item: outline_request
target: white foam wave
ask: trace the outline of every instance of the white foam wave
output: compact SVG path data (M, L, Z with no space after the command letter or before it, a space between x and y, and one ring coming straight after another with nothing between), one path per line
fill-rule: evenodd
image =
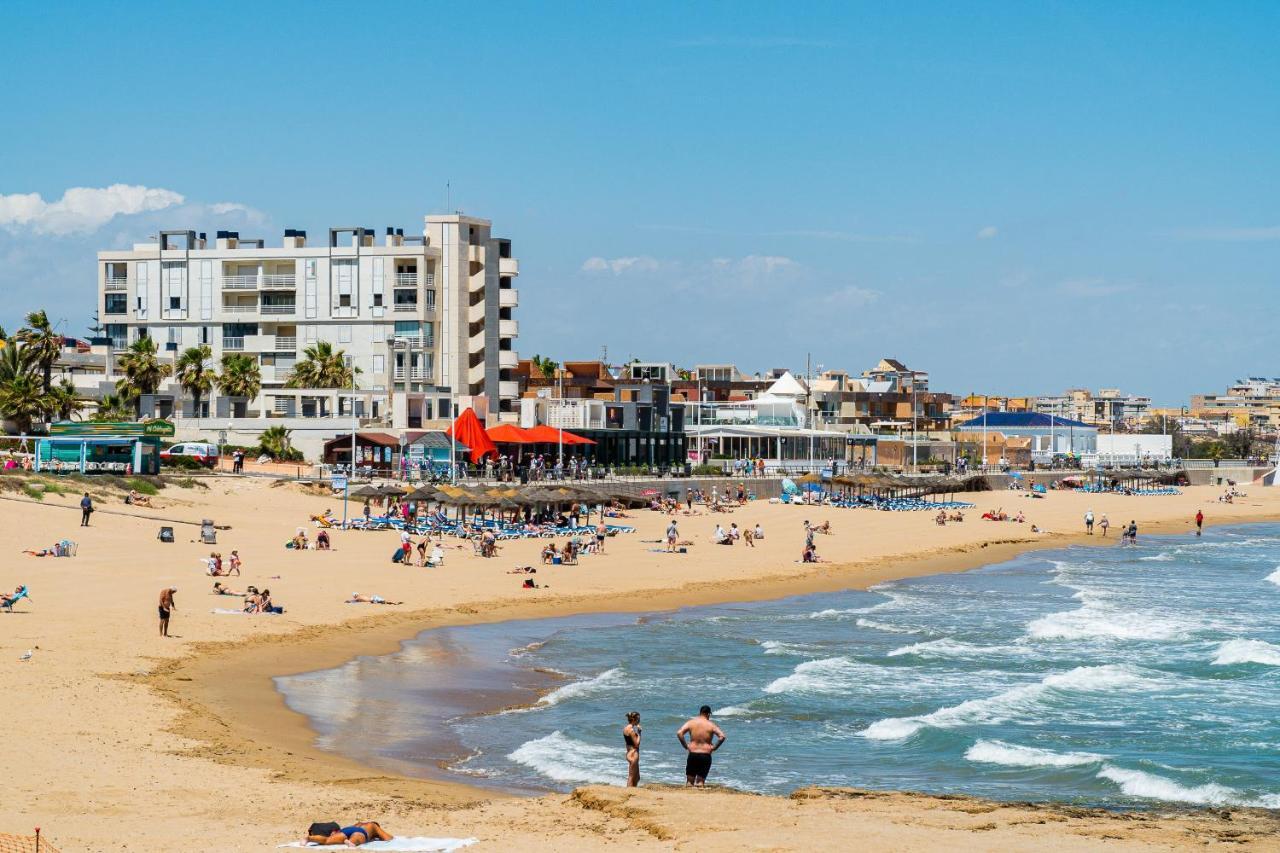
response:
M835 619L859 613L867 612L867 608L855 608L853 609L826 609L808 614L807 618L812 619Z
M772 694L795 692L825 693L840 692L849 685L850 680L863 669L846 658L838 657L803 662L797 666L790 675L778 678L763 688L765 693Z
M973 724L991 724L1005 722L1018 716L1031 713L1050 691L1090 692L1147 689L1154 687L1158 683L1143 676L1135 668L1125 665L1081 666L1066 672L1047 676L1039 682L1017 686L992 696L970 700L923 715L899 718L888 718L873 723L860 733L863 737L882 740L895 740L909 737L925 727L950 728Z
M552 691L539 699L536 705L544 707L555 705L565 700L579 697L616 682L622 677L622 671L618 668L611 668L591 678L567 684Z
M1277 567L1277 569L1267 576L1266 580L1280 587L1280 567Z
M913 629L864 618L858 618L855 624L861 627L892 633L903 634L918 634L922 632L918 629Z
M718 709L714 712L716 717L732 717L747 716L755 712L754 710L748 706L731 706Z
M801 644L792 644L779 641L767 640L760 644L765 654L774 655L804 655L812 653L814 647Z
M908 655L922 657L986 657L999 655L1012 656L1029 654L1032 650L1024 646L1008 645L982 646L947 638L916 643L897 648L887 653L888 658Z
M1163 552L1157 554L1139 557L1139 561L1172 561L1176 558L1174 553L1170 552Z
M1280 666L1280 647L1260 640L1234 639L1220 644L1213 665L1260 664L1271 666Z
M1108 603L1104 595L1092 590L1082 590L1075 595L1083 604L1074 610L1051 613L1030 622L1026 631L1033 640L1081 640L1096 639L1161 641L1183 638L1201 626L1192 620L1161 616L1151 612L1128 611Z
M1191 787L1185 786L1164 777L1141 771L1106 765L1098 772L1097 777L1116 783L1124 794L1134 797L1200 805L1213 805L1246 804L1237 790L1214 783Z
M1058 753L1048 750L1010 744L994 740L979 740L965 752L965 758L971 761L1013 767L1071 767L1092 764L1102 761L1104 756L1091 753L1077 752Z
M557 730L549 735L525 742L506 757L534 770L543 776L558 782L571 783L607 783L618 782L625 773L625 764L621 761L619 750L575 740L567 737ZM617 773L606 773L603 768L612 767L619 768Z

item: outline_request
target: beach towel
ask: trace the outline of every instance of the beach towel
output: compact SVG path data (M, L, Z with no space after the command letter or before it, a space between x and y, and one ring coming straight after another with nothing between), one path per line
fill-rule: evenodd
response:
M389 841L373 841L359 846L361 850L386 851L408 851L412 853L448 853L477 843L477 838L464 838L396 837ZM281 848L315 848L323 846L308 842L299 841L277 846Z

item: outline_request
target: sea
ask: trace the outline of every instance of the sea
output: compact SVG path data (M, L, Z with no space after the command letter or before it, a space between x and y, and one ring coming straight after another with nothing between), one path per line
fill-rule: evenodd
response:
M359 658L335 669L282 678L277 683L289 706L309 717L320 746L392 771L534 793L626 779L621 730L628 710L642 714L642 780L682 784L684 754L673 735L705 703L729 739L716 756L709 782L778 795L811 785L903 790L1134 809L1179 805L1280 807L1280 525L1256 524L1208 529L1204 535L1143 536L1135 547L1112 543L1033 552L976 570L886 583L872 589L648 614L609 614L431 630L407 642L397 654Z

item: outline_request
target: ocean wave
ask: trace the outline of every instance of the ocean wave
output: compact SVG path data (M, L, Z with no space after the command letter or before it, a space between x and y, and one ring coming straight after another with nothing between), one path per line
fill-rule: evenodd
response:
M922 657L958 657L962 658L1000 656L1016 656L1029 654L1032 650L1025 646L1009 645L981 646L945 637L937 640L926 641L903 646L892 650L887 653L888 658L908 655Z
M1176 555L1172 552L1161 552L1161 553L1139 557L1139 561L1158 561L1162 562L1176 560Z
M1039 682L1017 686L992 696L969 700L922 715L881 720L871 724L860 733L863 737L880 740L897 740L907 738L926 727L950 728L974 724L997 724L1034 711L1050 691L1073 692L1089 692L1152 689L1159 683L1143 675L1134 666L1109 664L1098 666L1085 666L1047 676Z
M965 758L969 761L1015 767L1053 767L1062 768L1093 764L1101 761L1106 757L1092 753L1076 752L1059 753L1048 750L1010 744L994 740L979 740L965 752Z
M1278 568L1264 579L1280 587L1280 567L1276 567Z
M858 618L855 624L861 627L892 633L903 634L918 634L923 632L919 629L908 628L874 620L863 618Z
M750 707L750 703L744 706L733 706L717 709L714 713L716 717L738 717L747 716L756 712Z
M553 706L565 700L579 697L592 692L600 688L609 686L620 680L622 673L621 668L612 668L585 680L573 682L562 686L541 697L536 704L542 707Z
M1262 640L1234 639L1220 644L1213 665L1231 665L1252 663L1273 666L1280 666L1280 647Z
M1192 620L1178 620L1145 612L1127 611L1105 602L1104 596L1093 590L1082 590L1079 599L1083 604L1074 610L1051 613L1029 622L1026 633L1034 640L1078 640L1097 639L1158 641L1180 639L1199 629L1202 625Z
M778 678L763 688L765 693L772 694L797 692L802 693L818 693L841 692L848 687L854 676L864 673L865 668L841 656L803 662L795 667L792 674Z
M804 655L811 654L816 648L810 645L789 643L771 640L759 643L765 654L774 655Z
M1214 783L1191 787L1185 786L1165 777L1141 771L1106 765L1097 773L1097 777L1116 783L1124 794L1132 797L1201 805L1252 805L1237 791L1229 787Z
M530 768L545 777L557 782L570 783L616 783L624 776L625 766L621 759L619 750L572 739L565 736L558 730L546 736L525 742L507 756L510 760ZM616 766L619 772L609 774L601 768Z

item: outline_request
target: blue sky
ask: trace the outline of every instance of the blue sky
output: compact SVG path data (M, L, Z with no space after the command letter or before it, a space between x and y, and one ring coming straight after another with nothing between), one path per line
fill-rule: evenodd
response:
M1280 374L1271 351L1280 284L1280 5L1263 3L739 4L204 4L23 4L7 10L0 62L0 294L0 323L13 328L24 311L42 306L81 333L93 309L94 250L138 241L157 228L241 227L277 242L284 227L419 225L422 214L453 208L492 219L521 260L520 352L563 358L630 358L736 362L747 370L815 362L860 371L886 354L932 372L935 386L957 392L1052 393L1071 385L1119 387L1173 404L1246 374Z

